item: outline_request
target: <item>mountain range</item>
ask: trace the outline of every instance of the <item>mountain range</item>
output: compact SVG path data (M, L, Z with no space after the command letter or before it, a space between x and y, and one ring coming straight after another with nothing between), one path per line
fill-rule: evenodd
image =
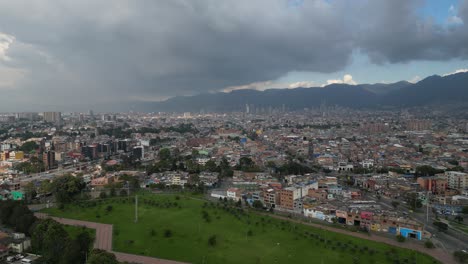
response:
M244 111L247 103L256 107L273 108L280 108L284 107L290 110L294 110L317 107L323 104L330 105L336 105L354 108L390 108L462 103L468 103L468 72L444 76L432 75L416 83L412 83L405 81L387 84L382 83L353 85L343 84L332 84L322 87L287 89L271 89L263 91L253 90L237 90L227 93L221 92L217 93L201 94L193 96L180 96L171 98L165 101L145 103L144 108L152 112L158 111L171 112L197 112L201 111L214 112Z

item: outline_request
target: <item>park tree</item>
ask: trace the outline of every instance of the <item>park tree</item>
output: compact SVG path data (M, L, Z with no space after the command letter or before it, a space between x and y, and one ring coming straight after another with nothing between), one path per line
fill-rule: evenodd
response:
M70 242L68 234L59 223L51 219L47 219L39 222L35 227L32 233L32 247L34 251L39 253L42 257L45 263L63 263L62 258Z
M460 263L468 263L468 253L465 252L460 250L461 251L455 251L453 254L455 259Z
M468 214L468 206L464 206L462 209L462 213L464 214Z
M93 249L88 260L87 264L119 264L114 254L111 253L100 249Z
M116 195L116 188L113 186L111 186L110 189L110 195L111 197L115 197Z
M86 186L84 182L82 177L75 177L69 174L64 176L60 177L54 179L51 189L58 203L66 204L71 202L75 196L79 194Z
M263 203L259 200L255 200L252 204L253 207L257 209L262 209L263 207Z
M199 173L200 171L200 167L198 163L190 159L185 161L186 169L189 173Z
M420 208L422 207L422 203L420 199L419 198L417 193L408 193L406 197L406 201L408 205L413 210L417 210L415 209Z
M214 160L210 160L206 162L205 167L204 167L206 171L214 172L218 172L219 170L219 169Z
M253 160L249 157L241 157L237 166L235 167L238 169L244 171L248 171L252 170L255 166L255 164Z
M172 236L173 234L171 230L170 229L166 229L164 232L164 237L168 238Z
M233 176L233 171L228 161L224 156L221 161L219 166L220 170L220 175L218 175L222 178L231 177Z
M434 248L435 246L431 240L427 240L426 242L425 240L424 246L427 248Z
M138 177L134 176L131 176L127 174L122 174L119 178L121 181L126 182L127 182L130 188L135 190L140 188L140 183Z
M26 205L19 203L21 202L8 200L9 201L4 201L0 203L0 220L1 224L14 229L15 231L24 233L28 235L30 234L31 227L32 227L36 220L32 212L28 209Z
M25 193L26 201L28 202L35 198L37 194L37 192L36 187L33 182L29 182L23 187L24 195Z
M211 235L208 239L208 243L210 246L215 247L217 244L217 236L215 235Z
M457 166L453 167L449 170L454 171L463 172L466 170L462 167L460 166Z
M170 159L171 158L171 154L169 149L165 148L164 148L159 151L159 156L160 160L166 161Z
M442 173L444 171L436 169L428 165L424 165L422 166L417 166L415 172L416 176L433 176L438 173Z
M22 145L19 148L19 150L24 152L27 153L28 153L39 148L38 144L36 142L32 141L27 141L29 142L26 142Z
M105 191L101 191L99 195L100 200L101 199L103 199L107 198L107 193Z
M89 233L83 229L77 236L77 237L69 242L66 248L63 256L66 263L73 264L78 264L85 263L87 254L91 249L92 244L93 240Z
M405 237L401 235L397 235L396 238L397 241L400 242L405 242L406 238Z
M15 169L21 171L22 171L27 174L34 173L36 173L44 171L44 166L43 161L35 157L31 157L29 161L18 163L20 164L15 165Z
M14 207L11 215L9 221L12 226L14 226L15 231L27 234L30 234L31 227L32 227L36 220L36 218L32 212L24 205L20 204Z
M445 223L438 221L434 222L433 225L437 227L439 231L444 232L446 232L448 229L448 225Z
M51 184L50 180L45 180L41 181L38 189L38 193L41 194L47 194L52 192L52 182Z

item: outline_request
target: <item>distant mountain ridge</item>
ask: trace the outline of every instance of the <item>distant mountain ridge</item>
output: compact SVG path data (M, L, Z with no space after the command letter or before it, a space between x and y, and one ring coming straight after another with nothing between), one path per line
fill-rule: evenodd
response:
M402 81L389 84L361 84L357 85L339 84L333 84L322 87L287 89L271 89L263 91L251 90L237 90L227 93L222 92L209 94L201 94L193 96L179 96L161 102L145 103L144 108L150 111L179 112L198 112L202 110L209 112L219 112L244 111L247 104L263 108L278 108L285 107L290 110L317 107L323 104L330 105L336 105L355 108L398 107L418 106L435 104L468 103L468 73L459 73L446 76L432 75L414 84L406 81Z

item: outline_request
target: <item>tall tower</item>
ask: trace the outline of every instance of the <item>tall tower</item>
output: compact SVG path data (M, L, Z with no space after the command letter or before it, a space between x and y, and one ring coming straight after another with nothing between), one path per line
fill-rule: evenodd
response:
M308 145L308 158L311 160L315 159L314 158L314 145L311 139L310 138Z

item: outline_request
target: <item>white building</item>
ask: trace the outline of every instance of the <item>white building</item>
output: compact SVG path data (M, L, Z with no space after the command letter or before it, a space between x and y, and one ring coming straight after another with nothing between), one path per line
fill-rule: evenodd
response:
M360 163L362 167L368 169L373 167L374 165L374 161L369 159L365 160L364 160L361 162Z
M448 188L453 189L462 190L467 188L468 186L468 174L466 173L455 171L446 171L445 174L446 179L447 177Z
M227 198L230 199L237 201L241 199L241 193L239 189L237 188L229 188L227 191Z

